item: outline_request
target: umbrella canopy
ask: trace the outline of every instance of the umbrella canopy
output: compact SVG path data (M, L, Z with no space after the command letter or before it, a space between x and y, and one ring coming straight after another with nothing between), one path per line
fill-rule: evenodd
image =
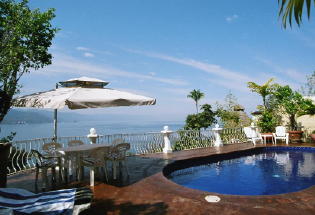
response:
M75 87L71 88L60 88L53 90L33 94L24 96L17 98L14 102L14 107L25 107L40 108L61 109L67 106L70 109L98 108L106 107L123 106L150 105L154 105L156 102L156 100L152 98L112 89L106 88L90 88Z
M56 109L60 109L66 107L70 109L100 108L104 107L127 106L152 105L156 103L156 99L148 97L103 87L110 82L103 81L99 79L84 77L64 81L58 83L63 87L57 89L48 91L35 93L30 95L23 96L18 98L13 101L13 106L17 107L40 108L46 108L55 109L55 128L54 137L57 136L56 132L57 114Z

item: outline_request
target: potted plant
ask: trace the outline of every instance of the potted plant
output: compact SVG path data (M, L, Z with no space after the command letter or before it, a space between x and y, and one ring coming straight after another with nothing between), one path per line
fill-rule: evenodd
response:
M263 111L262 111L257 121L257 125L260 129L262 135L269 135L269 137L266 137L266 141L268 142L272 142L272 134L275 130L275 127L279 124L280 120L277 114L272 111L268 109L267 109Z
M314 142L315 144L315 131L314 129L310 135L312 142Z
M300 129L297 122L297 117L304 115L311 115L315 114L315 106L312 102L312 100L303 98L301 94L297 92L292 90L288 85L286 86L281 86L279 85L276 89L274 93L275 100L278 106L280 111L281 111L288 116L289 120L289 138L291 142L301 142L303 133Z
M2 187L6 187L7 177L7 170L9 154L11 146L11 144L9 143L0 143L0 188Z

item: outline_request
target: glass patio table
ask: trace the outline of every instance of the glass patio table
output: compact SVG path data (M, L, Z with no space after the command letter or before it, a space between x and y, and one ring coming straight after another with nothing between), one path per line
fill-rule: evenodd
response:
M85 144L83 145L82 145L67 147L57 149L57 150L62 156L63 161L64 165L64 176L66 183L68 183L70 178L70 175L73 175L73 167L77 168L80 170L80 166L79 165L81 162L81 158L89 151L94 149L107 147L111 147L110 145L106 144ZM80 172L77 175L78 180L80 180L80 173L82 172L78 171ZM75 164L72 163L72 158L75 158ZM69 173L68 171L69 168Z

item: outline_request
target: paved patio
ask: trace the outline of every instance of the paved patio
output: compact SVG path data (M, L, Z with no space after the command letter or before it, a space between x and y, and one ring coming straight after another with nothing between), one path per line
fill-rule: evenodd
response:
M167 155L161 154L153 154L142 156L129 157L128 166L130 173L130 177L121 174L118 181L111 180L108 184L98 180L93 190L95 196L91 209L87 210L84 214L126 214L130 215L137 214L242 214L287 214L285 215L294 214L315 214L315 186L302 191L286 194L267 196L247 196L225 195L186 188L174 183L166 178L161 171L165 165L173 161L197 157L207 156L219 153L225 153L253 148L252 144L235 144L217 148L208 148L175 152ZM8 186L25 188L34 191L34 174L26 173L23 175L11 176L8 180ZM218 195L222 200L218 203L209 203L204 200L204 196L209 195ZM67 187L88 186L89 182L87 173L86 181L80 183L74 182ZM315 144L298 144L298 146L311 146L315 147ZM258 148L264 145L257 145Z

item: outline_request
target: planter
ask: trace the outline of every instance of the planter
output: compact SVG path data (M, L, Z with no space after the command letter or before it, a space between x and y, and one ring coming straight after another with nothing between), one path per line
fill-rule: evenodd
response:
M288 131L289 135L289 139L290 143L301 143L302 141L303 131Z
M315 134L310 134L311 139L314 144L315 142Z
M0 143L0 187L6 187L7 177L7 171L8 159L11 146L11 144L7 143Z

